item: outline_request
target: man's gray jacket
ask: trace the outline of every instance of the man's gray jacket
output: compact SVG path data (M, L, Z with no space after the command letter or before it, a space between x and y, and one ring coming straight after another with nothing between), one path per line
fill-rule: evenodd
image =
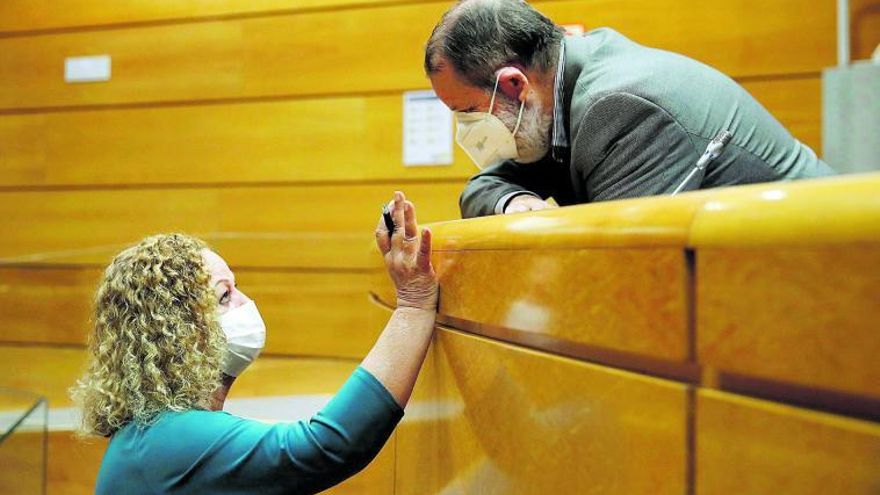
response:
M604 28L563 40L562 87L558 86L552 152L536 163L523 164L507 161L482 171L470 180L459 199L463 218L495 214L505 207L498 202L518 191L530 192L545 199L552 196L559 205L565 205L671 193L691 171L713 137L722 130L729 130L734 136L723 152L688 189L704 188L830 175L834 173L812 150L795 139L774 117L733 80L712 68L687 57L639 45L610 29Z

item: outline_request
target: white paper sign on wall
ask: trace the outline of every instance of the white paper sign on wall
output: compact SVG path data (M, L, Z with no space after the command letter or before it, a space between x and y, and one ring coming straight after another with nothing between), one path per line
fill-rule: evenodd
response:
M65 58L64 71L65 82L70 83L79 83L109 81L111 77L111 57L108 55L99 55L95 56L87 56L69 57Z
M442 102L433 91L411 91L403 93L403 162L405 166L450 165L453 160L453 120L452 113Z

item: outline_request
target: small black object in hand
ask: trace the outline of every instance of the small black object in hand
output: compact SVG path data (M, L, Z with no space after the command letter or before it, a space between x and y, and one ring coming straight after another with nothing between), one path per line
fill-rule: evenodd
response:
M389 205L384 205L382 208L382 214L387 231L388 229L388 234L389 238L392 236L395 226L391 213L391 209Z

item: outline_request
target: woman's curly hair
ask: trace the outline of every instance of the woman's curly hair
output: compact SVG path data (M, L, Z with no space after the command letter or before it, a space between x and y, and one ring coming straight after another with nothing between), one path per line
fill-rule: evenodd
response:
M149 425L162 411L181 411L208 407L211 396L218 386L225 339L217 314L217 304L201 252L208 247L203 241L183 234L164 234L149 237L118 254L105 271L95 296L94 327L88 343L89 364L85 373L71 390L72 398L82 410L81 434L111 435L130 422Z

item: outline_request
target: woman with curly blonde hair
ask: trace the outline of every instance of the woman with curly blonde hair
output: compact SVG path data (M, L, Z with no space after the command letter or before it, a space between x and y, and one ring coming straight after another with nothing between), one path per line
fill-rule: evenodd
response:
M362 469L377 454L401 418L429 344L436 313L437 281L430 262L431 236L426 228L418 235L414 206L396 191L391 212L396 228L390 233L380 220L376 240L398 292L398 307L377 342L336 396L310 420L270 425L221 412L226 395L238 375L256 358L265 343L265 327L254 302L235 287L235 277L223 259L199 240L182 234L154 235L117 255L105 272L96 294L93 332L89 340L89 365L71 393L83 412L82 432L111 438L97 481L96 494L215 493L315 493L334 485Z

